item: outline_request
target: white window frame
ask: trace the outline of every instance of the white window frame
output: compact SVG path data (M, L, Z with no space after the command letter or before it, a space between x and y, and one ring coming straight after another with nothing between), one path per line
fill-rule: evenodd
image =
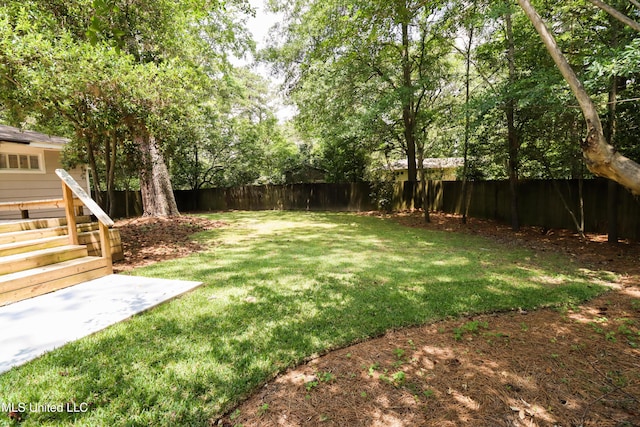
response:
M44 157L44 150L25 149L15 145L8 146L3 143L0 147L0 155L5 157L5 158L8 167L9 163L9 156L18 156L18 168L0 168L0 174L46 174L46 169ZM27 156L27 161L31 167L31 156L38 158L38 169L26 168L20 168L20 156Z

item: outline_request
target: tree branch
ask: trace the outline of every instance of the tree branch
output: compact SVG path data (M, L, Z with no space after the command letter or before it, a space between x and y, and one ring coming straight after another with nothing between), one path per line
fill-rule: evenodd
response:
M640 24L637 22L631 19L616 9L603 2L599 0L589 0L592 4L603 10L608 13L612 16L630 27L636 31L640 32ZM637 8L637 2L635 3Z
M469 61L474 67L478 74L481 78L490 88L494 94L498 94L499 92L494 85L490 80L484 73L477 62L470 58ZM456 43L451 43L451 46L461 54L466 59L468 53L454 44Z
M626 187L636 195L640 194L640 165L617 152L605 139L602 124L595 105L587 93L582 84L559 48L554 38L541 18L531 4L530 0L518 0L519 4L536 29L549 53L577 99L587 124L587 135L581 146L585 161L590 171L597 175L611 179Z
M363 58L358 55L357 58L359 61L371 69L374 74L379 76L385 82L389 84L392 89L397 90L397 87L391 78L380 69L377 65L373 63L373 61L370 62Z
M426 46L427 45L426 41L427 33L426 29L422 29L421 45L420 57L418 61L417 62L418 73L421 78L423 74L423 67L425 62Z
M518 2L532 23L539 34L545 46L577 99L586 119L593 126L598 127L602 131L601 123L593 102L567 60L559 48L553 36L550 32L541 18L531 4L529 0L518 0Z

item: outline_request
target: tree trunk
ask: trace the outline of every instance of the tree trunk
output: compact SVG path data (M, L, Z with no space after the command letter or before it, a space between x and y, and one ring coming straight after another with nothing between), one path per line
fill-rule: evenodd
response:
M191 188L195 193L200 187L200 181L201 183L200 174L200 169L199 152L198 148L196 144L194 144L194 172L192 176L191 184ZM202 177L203 180L206 177Z
M405 129L405 138L407 146L408 175L408 181L417 182L416 154L415 139L413 128L415 127L413 123L413 119L410 112L403 111L403 117Z
M141 154L140 185L143 208L143 216L163 217L180 215L178 210L170 180L168 170L154 137L150 135L146 135L141 137L136 138Z
M609 243L618 243L619 238L618 233L618 186L614 181L609 181L607 195L607 231ZM617 124L617 106L618 78L614 76L611 80L611 84L609 93L608 112L608 121L606 129L606 137L612 146L616 138ZM617 46L617 40L613 40L613 44Z
M513 231L519 231L518 198L518 166L519 144L515 126L515 101L510 93L505 106L505 110L507 121L508 159L508 167L510 194L511 218L511 227ZM507 56L509 76L509 83L511 88L515 83L516 78L515 69L515 49L513 35L511 13L505 14L507 50Z
M462 187L461 194L462 223L467 224L468 202L467 198L468 186L468 156L470 136L470 80L471 52L473 43L474 27L471 26L468 33L469 37L465 52L465 129L463 153L463 157L464 161L463 166Z
M613 181L608 181L607 196L607 223L608 243L618 243L619 239L618 230L618 184Z
M418 169L420 176L420 191L424 215L424 219L426 223L430 223L429 202L429 198L427 177L424 168L423 146L421 148L418 152Z
M117 134L114 132L105 142L105 157L106 173L107 180L106 184L107 190L107 203L109 215L111 217L115 216L115 174L117 155Z
M584 200L584 193L583 189L584 179L581 175L578 181L579 197L580 220L580 230L584 230L585 228L585 223Z
M97 168L97 163L95 157L95 153L93 147L93 137L80 132L79 137L85 141L85 145L87 152L89 163L89 169L91 170L94 195L96 201L98 205L103 206L102 200L102 196L100 186L100 180Z
M125 189L125 217L128 218L130 217L129 196L130 192L128 185L127 186Z
M416 126L415 115L413 105L413 83L411 74L410 49L410 44L408 22L402 22L402 57L403 79L403 87L405 92L402 96L403 113L404 135L407 149L408 171L408 181L417 182L416 157L415 130Z
M547 49L578 101L585 119L587 128L587 136L581 144L584 160L589 170L596 175L614 180L631 191L635 195L640 195L640 165L617 152L607 141L604 135L601 121L595 106L577 76L560 50L554 38L536 11L532 6L529 0L518 0L518 2L535 27Z

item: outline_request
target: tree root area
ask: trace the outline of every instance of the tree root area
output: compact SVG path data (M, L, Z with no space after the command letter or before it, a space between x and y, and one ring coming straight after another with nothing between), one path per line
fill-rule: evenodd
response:
M119 230L123 247L124 260L114 263L114 272L121 272L152 264L160 261L188 256L205 248L193 238L193 233L214 229L227 225L221 221L215 221L193 216L177 216L173 217L140 217L116 221L115 227Z

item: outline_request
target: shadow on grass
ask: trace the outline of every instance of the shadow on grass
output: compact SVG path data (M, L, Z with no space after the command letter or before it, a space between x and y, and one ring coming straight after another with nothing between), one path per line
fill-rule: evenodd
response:
M200 234L201 241L215 242L211 251L142 269L136 274L203 281L205 286L175 301L51 353L34 362L0 376L0 392L8 402L88 403L89 411L81 413L28 413L24 425L78 423L89 425L206 425L282 370L313 355L379 335L386 331L463 314L576 303L602 292L602 288L589 282L562 259L539 257L527 251L508 251L477 237L408 229L377 219L344 214L265 212L230 214L237 225Z

